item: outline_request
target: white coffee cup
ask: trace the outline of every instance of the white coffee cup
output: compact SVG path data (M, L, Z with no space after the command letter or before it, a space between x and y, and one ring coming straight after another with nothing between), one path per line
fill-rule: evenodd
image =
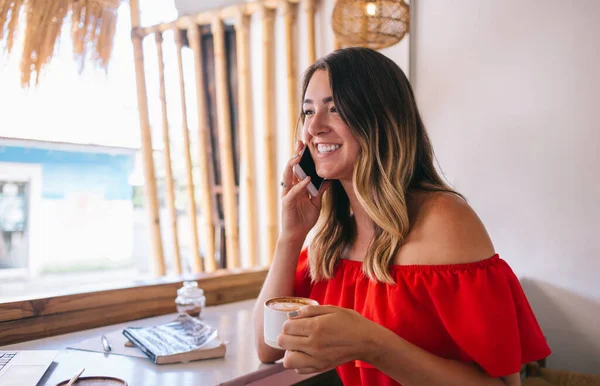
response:
M283 325L288 319L288 313L299 309L307 305L319 305L319 303L312 299L297 297L277 297L267 300L264 304L264 340L267 345L277 349L282 349L277 343L277 338L282 333Z

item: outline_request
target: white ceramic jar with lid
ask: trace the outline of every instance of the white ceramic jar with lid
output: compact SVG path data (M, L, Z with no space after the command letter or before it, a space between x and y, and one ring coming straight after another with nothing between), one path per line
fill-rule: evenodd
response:
M195 281L187 281L183 283L183 287L177 290L177 295L178 295L175 301L178 313L186 313L191 316L195 317L199 317L203 308L205 307L206 301L203 290L198 287L198 283Z

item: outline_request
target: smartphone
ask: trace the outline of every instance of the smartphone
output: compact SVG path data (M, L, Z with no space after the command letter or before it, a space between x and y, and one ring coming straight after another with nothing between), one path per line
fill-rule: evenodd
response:
M299 180L303 180L306 176L310 176L311 180L307 188L309 192L313 197L317 196L324 179L317 174L315 164L307 145L301 155L300 162L293 167L293 171L296 176Z

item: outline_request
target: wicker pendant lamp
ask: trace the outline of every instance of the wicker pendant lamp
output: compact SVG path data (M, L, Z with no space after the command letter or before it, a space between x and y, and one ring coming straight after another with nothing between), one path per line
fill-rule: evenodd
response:
M332 26L337 39L342 46L361 46L376 49L385 48L400 42L409 29L409 22L410 18L409 5L403 0L337 0L332 16Z

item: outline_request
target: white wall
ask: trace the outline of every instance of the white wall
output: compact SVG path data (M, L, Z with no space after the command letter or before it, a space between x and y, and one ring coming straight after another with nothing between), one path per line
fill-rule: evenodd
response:
M551 367L600 373L600 248L598 242L600 231L600 129L597 116L600 105L600 23L600 2L593 0L577 0L567 4L558 0L505 0L501 1L457 0L450 2L418 0L413 25L412 79L420 109L433 140L439 161L448 178L466 196L485 222L498 251L509 263L520 278L554 353L548 361Z

